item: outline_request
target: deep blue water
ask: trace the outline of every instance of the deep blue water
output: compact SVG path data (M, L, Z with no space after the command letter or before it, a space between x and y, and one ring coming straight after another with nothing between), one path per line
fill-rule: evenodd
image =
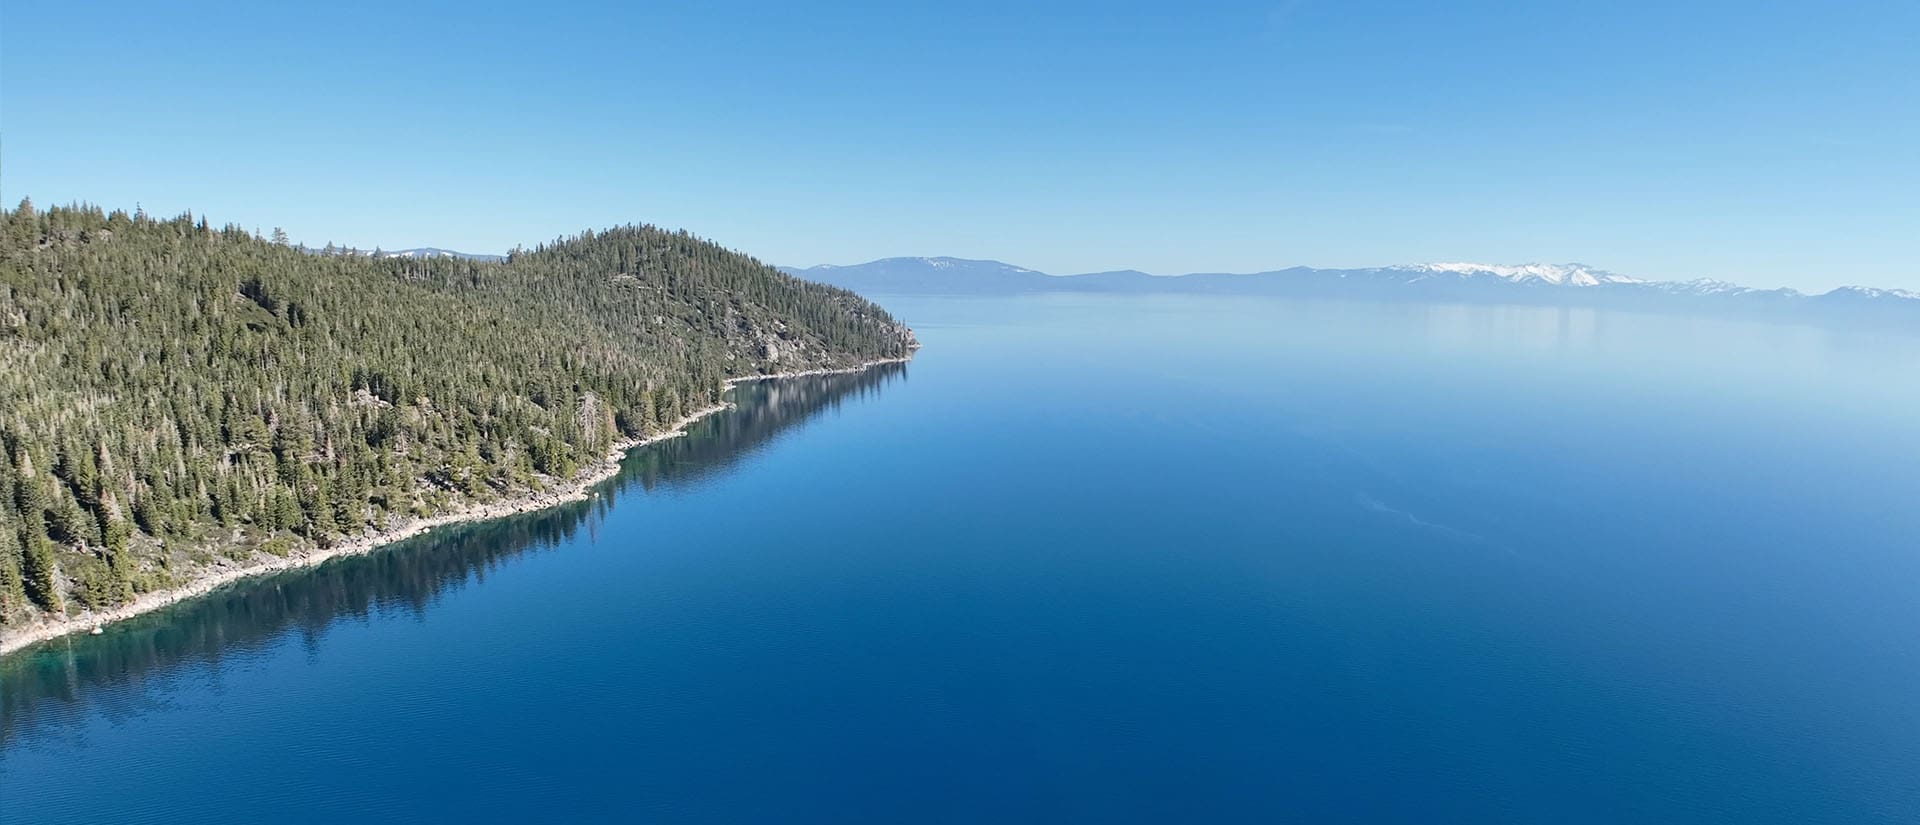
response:
M0 819L7 823L225 821L1087 822L1855 823L1920 821L1920 339L1590 311L1167 298L883 299L927 344L908 368L742 388L741 409L635 455L596 501L502 522L440 531L389 550L255 583L0 661Z

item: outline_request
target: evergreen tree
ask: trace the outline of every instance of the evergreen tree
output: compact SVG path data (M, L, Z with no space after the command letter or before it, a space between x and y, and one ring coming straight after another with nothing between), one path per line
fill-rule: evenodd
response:
M170 220L82 206L41 209L26 201L0 215L0 485L0 622L26 617L4 603L11 581L38 609L59 612L69 594L90 606L124 601L138 583L191 576L203 558L247 556L275 534L315 543L372 526L550 483L599 458L619 439L652 433L716 402L728 377L855 364L909 353L912 335L877 307L846 291L804 282L687 233L630 225L517 249L506 262L316 254L291 244L277 227L270 238L187 214ZM63 570L86 592L63 590Z

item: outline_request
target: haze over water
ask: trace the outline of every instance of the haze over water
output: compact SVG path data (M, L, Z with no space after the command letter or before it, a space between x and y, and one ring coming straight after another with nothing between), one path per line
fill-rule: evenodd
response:
M382 552L267 579L0 661L0 801L8 822L445 820L735 822L1225 821L1902 823L1920 816L1920 337L1555 309L1168 298L881 299L927 346L909 367L740 388L740 409L636 454L596 501L435 533Z

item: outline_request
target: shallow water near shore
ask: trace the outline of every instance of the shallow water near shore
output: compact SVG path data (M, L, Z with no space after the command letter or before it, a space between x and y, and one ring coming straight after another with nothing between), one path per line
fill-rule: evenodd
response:
M911 365L737 386L738 407L634 453L595 498L520 517L446 528L370 554L237 584L206 597L0 659L0 818L7 822L342 821L979 822L983 821L1712 822L1909 822L1920 807L1920 338L1589 311L1194 298L882 299L927 345Z

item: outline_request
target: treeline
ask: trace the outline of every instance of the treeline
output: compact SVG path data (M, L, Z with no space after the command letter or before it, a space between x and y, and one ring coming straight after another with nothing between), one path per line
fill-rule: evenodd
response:
M141 592L179 584L209 566L244 562L258 553L291 554L414 516L543 487L603 455L620 439L655 432L718 400L727 377L843 365L907 354L912 335L877 307L849 292L802 281L689 234L640 225L587 233L514 253L504 262L315 254L187 215L166 219L82 206L40 210L25 202L0 218L0 622L124 602Z

